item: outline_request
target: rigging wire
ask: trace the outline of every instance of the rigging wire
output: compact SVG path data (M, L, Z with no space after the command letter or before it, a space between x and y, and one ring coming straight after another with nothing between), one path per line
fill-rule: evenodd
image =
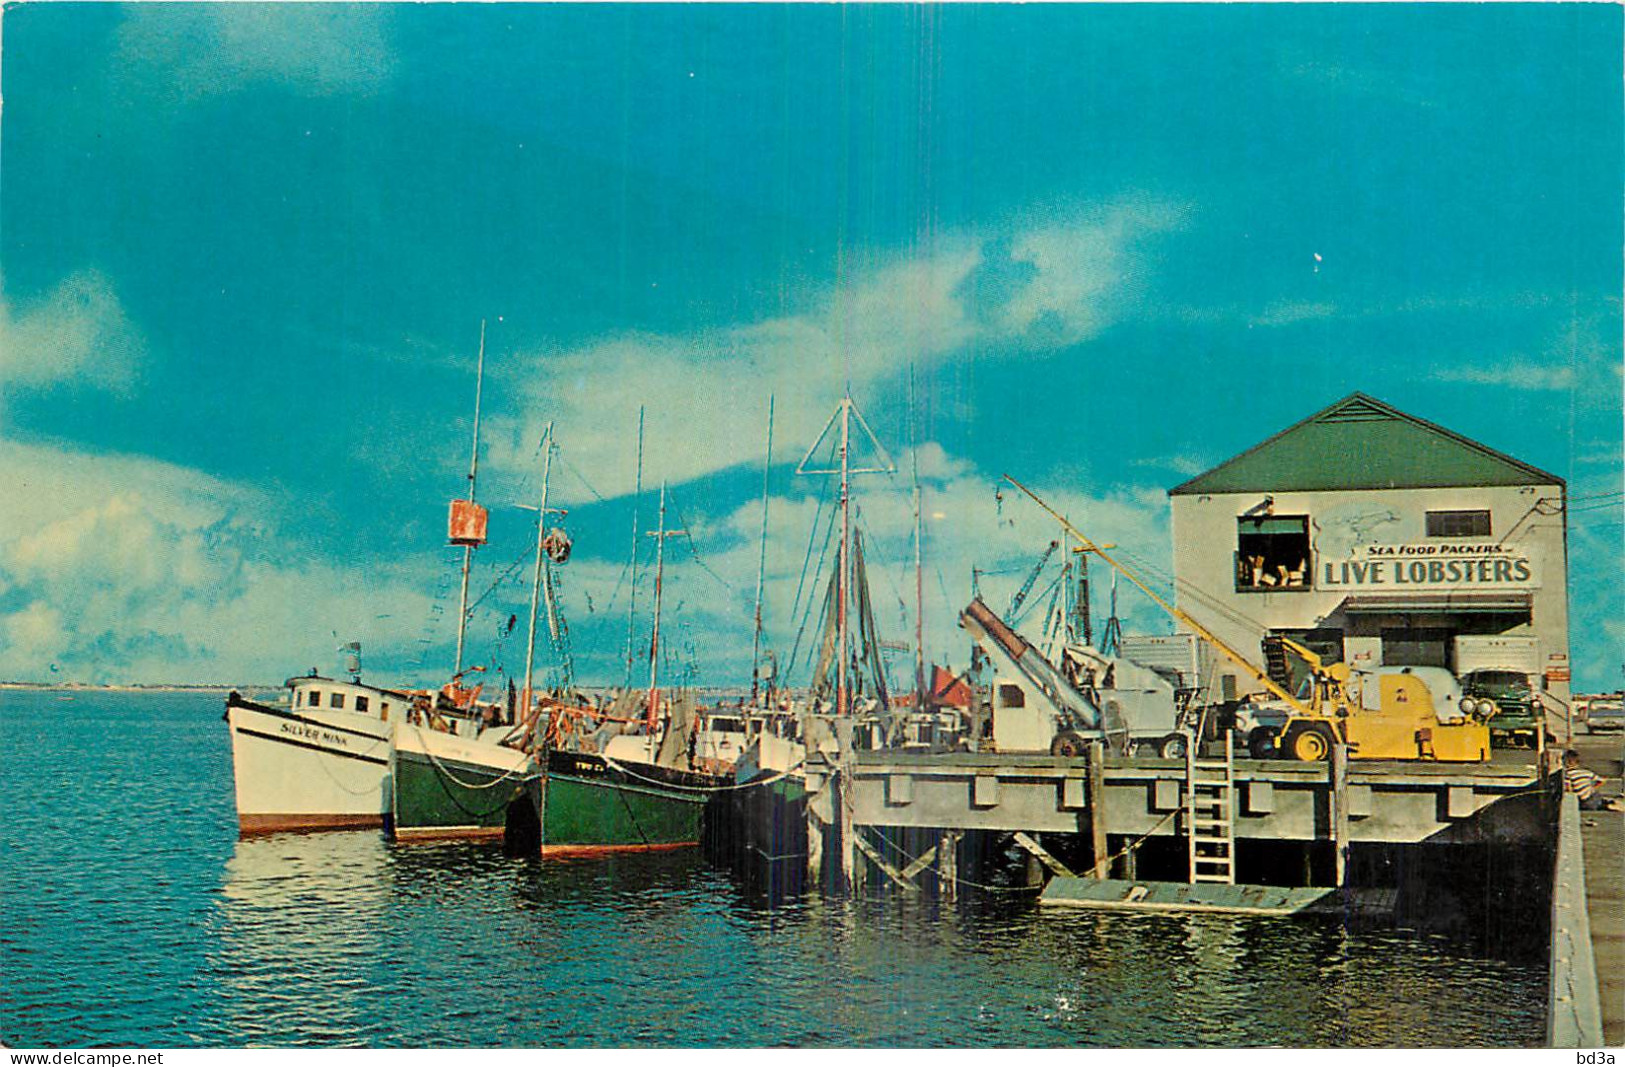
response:
M826 478L823 484L813 520L809 527L809 537L799 578L789 617L794 620L800 612L801 600L807 576L807 566L811 559L812 548L816 538L819 522L829 495L830 479Z
M803 607L802 619L793 644L786 677L792 676L797 660L799 649L807 631L807 627L815 603L820 604L820 613L817 628L820 632L824 628L827 608L828 597L817 597L809 592ZM826 523L825 535L813 574L813 586L817 587L819 578L823 573L824 561L835 531L835 521L839 514L839 508L832 508Z

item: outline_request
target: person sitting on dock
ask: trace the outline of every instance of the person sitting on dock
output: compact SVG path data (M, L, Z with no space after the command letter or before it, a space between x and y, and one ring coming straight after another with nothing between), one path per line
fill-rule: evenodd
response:
M1580 809L1587 811L1600 811L1604 810L1625 811L1625 801L1620 797L1604 797L1599 792L1599 788L1606 779L1590 770L1581 766L1578 753L1569 749L1563 756L1564 791L1577 795Z

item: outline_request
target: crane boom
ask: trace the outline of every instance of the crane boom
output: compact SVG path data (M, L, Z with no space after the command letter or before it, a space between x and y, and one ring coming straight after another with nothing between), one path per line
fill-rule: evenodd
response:
M1018 611L1031 592L1038 578L1059 546L1059 542L1052 540L1045 551L1026 577L1023 583L1011 599L1009 606L1003 616L1003 621L1008 625L1015 625Z
M1063 527L1079 541L1083 551L1095 554L1139 588L1155 603L1174 618L1188 627L1275 696L1303 715L1315 715L1314 711L1208 629L1185 612L1166 601L1129 569L1109 555L1102 547L1086 537L1064 517L1040 498L1037 494L1006 473L1003 477L1061 523Z

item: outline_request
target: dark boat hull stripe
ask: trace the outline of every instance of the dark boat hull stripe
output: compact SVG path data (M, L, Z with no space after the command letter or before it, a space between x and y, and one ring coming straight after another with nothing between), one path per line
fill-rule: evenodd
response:
M389 763L387 759L361 754L332 749L311 743L264 733L242 727L236 727L237 733L273 742L310 750L338 757L357 760L387 767ZM368 735L360 735L376 741L381 739L373 738Z
M228 706L271 716L319 728L353 735L373 741L389 742L389 735L382 736L341 726L330 724L321 720L306 717L277 708L244 700L228 701Z

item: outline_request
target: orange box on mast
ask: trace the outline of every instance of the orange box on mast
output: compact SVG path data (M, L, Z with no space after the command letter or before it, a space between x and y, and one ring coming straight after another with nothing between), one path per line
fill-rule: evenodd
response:
M487 509L472 501L459 499L451 502L448 527L448 536L451 543L459 545L479 545L487 542L487 526L488 514Z

